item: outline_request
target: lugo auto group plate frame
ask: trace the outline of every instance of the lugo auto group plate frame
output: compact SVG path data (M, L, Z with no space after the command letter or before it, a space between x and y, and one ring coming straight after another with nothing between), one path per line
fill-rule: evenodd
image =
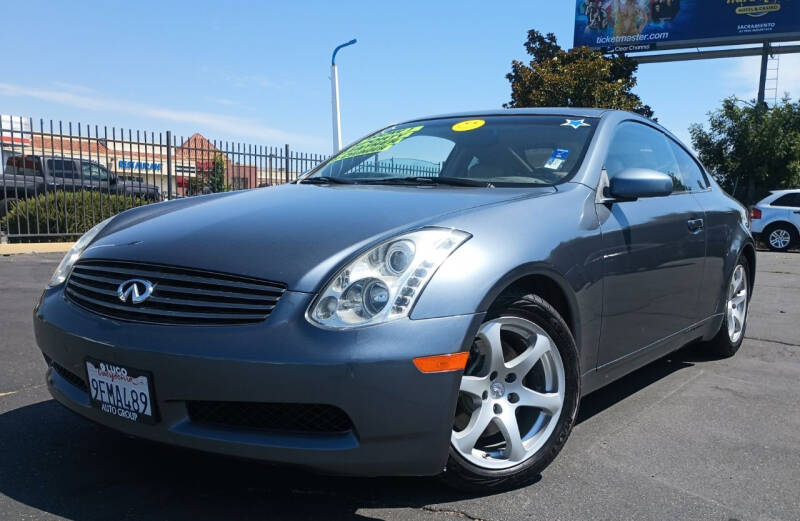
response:
M87 357L84 361L86 376L86 380L89 387L89 397L91 405L98 410L106 414L113 416L117 416L124 420L153 425L159 421L158 410L156 403L154 388L153 376L151 372L120 365L114 364L93 358ZM91 379L88 366L91 363L95 368L99 368L104 365L125 370L125 375L133 379L141 377L145 377L147 382L148 398L150 411L150 415L137 411L137 417L133 418L123 413L130 408L116 404L108 404L108 402L94 398ZM112 409L106 410L103 405L108 405ZM127 399L126 397L121 399L124 403Z

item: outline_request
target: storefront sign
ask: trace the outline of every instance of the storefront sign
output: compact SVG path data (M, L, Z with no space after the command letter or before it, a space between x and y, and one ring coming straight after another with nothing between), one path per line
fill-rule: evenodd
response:
M150 163L146 162L134 161L118 160L118 167L123 169L138 170L144 170L161 171L161 163Z

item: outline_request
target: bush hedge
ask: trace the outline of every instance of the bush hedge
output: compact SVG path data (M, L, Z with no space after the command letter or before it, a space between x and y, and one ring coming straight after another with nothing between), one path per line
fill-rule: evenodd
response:
M122 211L149 203L144 198L122 195L83 191L74 193L66 192L53 192L26 199L10 201L7 215L0 220L0 229L8 233L9 242L40 242L61 241L74 239L105 219ZM37 233L38 237L14 237ZM70 236L53 237L53 234L69 234Z

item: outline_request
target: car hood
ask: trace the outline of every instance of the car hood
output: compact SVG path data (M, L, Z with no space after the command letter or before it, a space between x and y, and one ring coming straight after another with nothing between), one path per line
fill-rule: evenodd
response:
M551 187L485 189L481 188L366 185L355 186L286 184L276 187L188 198L136 208L120 215L109 224L98 239L85 251L83 257L164 264L238 274L285 283L292 291L314 292L349 257L374 243L410 229L431 225L444 216L517 198L535 197L555 192Z

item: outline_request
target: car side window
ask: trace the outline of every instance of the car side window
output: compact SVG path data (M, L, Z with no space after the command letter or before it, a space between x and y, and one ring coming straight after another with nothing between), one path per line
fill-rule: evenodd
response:
M668 175L673 179L674 191L679 192L687 190L675 157L670 146L667 138L660 132L643 124L632 122L624 122L618 126L615 134L609 147L605 163L606 172L610 179L627 169L634 168L641 168L654 170Z
M673 141L669 140L672 149L678 164L678 166L683 185L690 191L701 191L708 188L708 184L702 171L696 161L679 145Z
M772 206L778 206L785 207L800 208L800 194L790 193L791 194L786 194L780 197L770 204Z
M84 161L82 164L82 172L85 178L94 180L107 181L108 179L108 171L103 167L97 164L92 163Z
M47 166L53 177L60 178L71 178L75 177L79 178L80 176L76 174L74 162L72 160L54 159L49 159L47 162Z

